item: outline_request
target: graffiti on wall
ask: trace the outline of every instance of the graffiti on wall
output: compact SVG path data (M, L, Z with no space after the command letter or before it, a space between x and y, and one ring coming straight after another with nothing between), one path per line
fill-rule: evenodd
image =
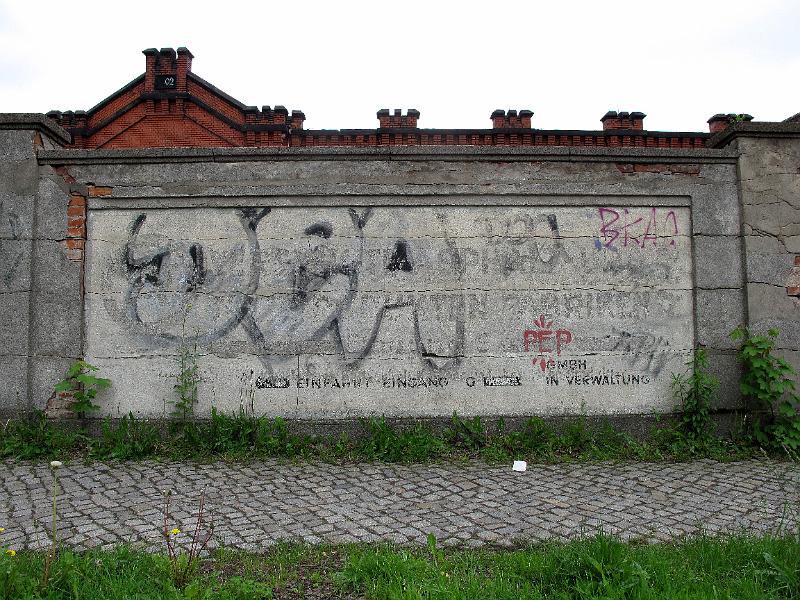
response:
M612 328L611 338L617 338L611 350L627 355L631 367L636 368L646 373L657 375L661 372L670 356L670 343L665 338L645 331L630 332Z
M257 354L264 370L243 374L241 405L252 405L255 389L288 390L442 389L457 383L469 387L496 388L521 386L531 374L498 367L511 362L465 363L466 357L508 358L525 355L545 385L644 385L658 375L674 352L668 340L648 333L613 329L602 349L597 343L609 330L587 336L581 323L642 319L663 301L646 286L654 269L625 271L627 264L641 261L613 255L620 268L622 285L632 288L623 295L611 289L585 289L581 274L605 273L610 259L594 258L593 233L599 231L608 249L650 245L667 248L679 229L674 210L604 208L588 217L584 211L566 212L567 237L562 236L561 213L518 210L499 215L488 210L473 222L461 217L449 220L445 210L428 209L424 221L379 208L270 209L257 208L205 211L197 219L213 219L193 228L166 211L135 212L130 218L127 238L115 260L124 268L125 288L122 298L103 295L108 314L126 324L137 338L164 348L194 343L226 356ZM597 350L610 350L628 361L615 372ZM494 319L519 328L513 337L491 332ZM411 357L419 364L401 372L396 357ZM358 369L367 356L387 362L371 363L377 372ZM657 267L675 260L672 252ZM472 329L480 321L483 335Z
M532 363L539 366L543 373L549 365L554 365L553 356L560 357L563 349L572 342L573 337L570 330L553 327L554 321L541 314L534 322L536 329L526 329L523 334L524 348L525 352L535 351L537 353Z
M600 207L598 211L599 223L599 234L595 241L597 249L615 249L632 247L643 248L650 246L656 247L660 244L674 247L676 243L675 237L680 234L675 211L670 209L658 209L654 207L647 209L637 209Z
M447 271L456 284L475 260L496 262L506 274L531 268L532 262L551 270L569 258L560 241L556 215L516 217L506 224L506 230L534 230L545 222L552 241L519 237L503 252L497 247L477 257L471 248L459 248L447 234L443 216L438 246L431 250L429 240L396 239L377 249L386 279L402 290L387 294L361 288L367 252L374 268L376 248L367 245L377 238L366 238L373 209L339 209L329 218L302 223L295 242L287 247L264 247L256 232L261 228L269 238L270 208L235 210L241 229L240 241L223 249L147 230L148 216L145 212L134 218L122 256L128 280L124 303L126 317L139 333L161 342L176 344L188 339L201 345L212 344L240 326L256 347L266 367L282 357L299 354L325 338L348 365L369 356L388 313L401 308L412 311L414 352L429 368L444 369L457 365L464 356L465 294L459 293L422 294L413 290L424 290L432 261ZM186 331L187 306L191 311L191 329ZM265 284L275 288L274 294L259 291Z

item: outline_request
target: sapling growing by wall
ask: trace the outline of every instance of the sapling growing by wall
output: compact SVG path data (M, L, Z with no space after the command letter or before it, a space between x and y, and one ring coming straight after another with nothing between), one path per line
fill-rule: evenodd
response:
M72 401L69 407L77 417L82 419L86 417L87 412L96 411L101 407L93 402L99 391L111 386L111 380L93 375L99 368L82 360L77 360L69 368L63 380L56 385L54 389L55 393L63 393L71 395Z
M797 406L800 399L795 392L795 384L793 378L797 373L784 359L773 354L775 343L780 331L774 328L767 331L767 335L754 335L746 326L740 326L731 333L733 340L742 340L742 346L738 354L743 366L740 389L744 397L753 401L757 407L765 412L765 418L754 421L753 434L757 442L765 447L784 448L793 451L800 449L800 416L797 410Z

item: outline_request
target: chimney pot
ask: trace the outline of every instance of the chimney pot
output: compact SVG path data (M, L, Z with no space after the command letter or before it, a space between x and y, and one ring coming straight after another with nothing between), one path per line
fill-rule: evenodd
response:
M305 118L303 111L293 110L291 114L291 119L290 123L292 129L303 129L303 125Z
M718 113L709 118L707 122L709 126L709 131L713 134L722 131L727 128L730 123L730 117L727 115Z
M497 108L491 115L493 126L494 129L515 128L531 128L531 118L534 113L532 111L525 109L517 111L516 109L510 109L506 111Z
M387 109L382 109L377 112L377 117L379 121L379 128L416 128L420 112L415 109L408 109L405 116L402 113L402 109L396 109L392 112Z
M603 126L603 130L626 129L643 130L643 121L646 116L644 113L637 111L632 112L622 111L618 113L617 111L608 111L601 119Z

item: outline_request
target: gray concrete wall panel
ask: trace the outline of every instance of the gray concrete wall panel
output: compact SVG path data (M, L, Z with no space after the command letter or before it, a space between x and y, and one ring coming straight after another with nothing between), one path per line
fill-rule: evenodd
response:
M778 346L792 356L800 347L800 299L796 296L789 296L787 288L793 286L792 277L796 267L796 259L800 254L800 181L798 167L800 163L800 139L795 135L785 134L774 137L748 136L744 133L733 142L741 155L740 160L741 196L743 208L743 228L745 249L749 322L754 331L762 333L771 328L779 328Z
M694 343L690 210L685 207L650 207L643 196L639 207L433 207L192 209L91 211L87 255L87 358L125 381L130 370L156 369L133 386L114 386L108 410L121 414L133 409L144 385L153 400L137 411L160 416L173 398L179 348L196 345L205 376L204 391L223 410L236 410L244 394L256 411L305 418L339 418L377 414L400 416L495 414L633 413L670 410L670 373L681 369Z
M29 398L28 376L29 334L29 307L30 303L33 220L33 209L37 180L37 162L35 157L32 131L0 129L0 354L2 358L0 365L0 417L16 414L27 407Z

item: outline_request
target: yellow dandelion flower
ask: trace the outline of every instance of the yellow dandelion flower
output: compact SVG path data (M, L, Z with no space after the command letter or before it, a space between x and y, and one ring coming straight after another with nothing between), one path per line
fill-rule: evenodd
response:
M4 527L0 527L0 533L1 533L5 532L5 528Z
M180 529L177 528L173 528L170 532L170 534L174 536L179 534L181 533Z
M12 557L16 555L16 551L12 549L7 549L5 552L5 554Z

